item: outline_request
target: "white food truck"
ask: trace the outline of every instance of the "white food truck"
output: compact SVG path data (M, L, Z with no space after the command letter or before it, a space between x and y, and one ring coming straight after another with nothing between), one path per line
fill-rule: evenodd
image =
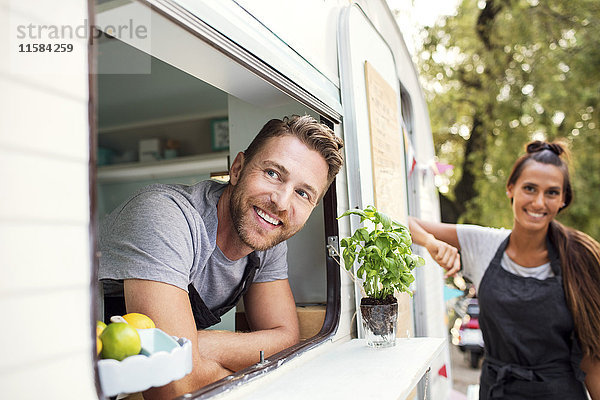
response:
M333 248L359 224L351 218L335 219L346 210L372 204L405 224L409 215L439 220L439 208L430 161L435 157L426 104L415 69L395 19L384 0L138 0L118 0L42 2L2 0L0 25L10 28L0 38L0 91L2 95L0 142L0 174L4 188L0 201L0 305L4 321L0 333L0 399L104 399L95 356L95 325L103 307L96 279L98 226L106 214L139 187L156 182L191 184L203 179L226 179L228 166L268 119L307 113L329 125L345 142L345 166L301 233L289 240L289 277L298 310L302 339L299 344L218 382L182 397L186 399L339 399L447 399L452 386L443 295L443 271L419 248L414 249L428 262L416 270L412 296L399 295L398 341L394 348L377 350L364 346L357 310L361 291L339 266ZM225 316L218 329L238 329L244 315L241 307Z

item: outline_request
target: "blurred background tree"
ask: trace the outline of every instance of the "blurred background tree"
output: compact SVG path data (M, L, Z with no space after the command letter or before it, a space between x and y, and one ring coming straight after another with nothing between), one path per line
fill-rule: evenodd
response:
M440 161L454 165L455 169L444 175L445 181L440 183L442 219L447 222L474 223L499 227L512 227L512 214L505 193L505 184L514 160L524 152L524 145L531 140L565 138L571 145L575 200L559 219L564 223L600 239L600 103L600 0L462 0L456 15L443 18L435 25L424 30L421 47L416 55L428 101L436 152Z

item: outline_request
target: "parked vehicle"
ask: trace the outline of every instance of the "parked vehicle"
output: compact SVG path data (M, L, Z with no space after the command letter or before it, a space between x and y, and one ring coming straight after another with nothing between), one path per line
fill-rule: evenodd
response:
M477 298L473 298L468 301L465 315L463 316L458 335L459 339L458 343L459 349L463 352L468 352L469 363L472 368L476 368L479 366L479 362L484 352L484 343L482 333L479 324L479 306Z

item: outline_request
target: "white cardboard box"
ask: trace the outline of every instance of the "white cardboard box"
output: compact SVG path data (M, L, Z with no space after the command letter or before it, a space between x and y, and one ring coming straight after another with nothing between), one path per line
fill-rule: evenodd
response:
M148 139L140 140L139 145L139 161L141 162L156 161L161 159L162 147L160 139Z

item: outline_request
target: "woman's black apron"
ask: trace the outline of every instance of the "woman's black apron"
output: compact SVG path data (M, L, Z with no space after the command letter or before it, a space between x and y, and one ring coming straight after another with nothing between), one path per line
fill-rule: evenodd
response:
M189 283L188 292L196 327L198 330L207 328L220 322L222 316L236 305L252 284L257 271L260 265L260 260L256 254L253 252L247 256L247 262L241 282L224 304L216 310L212 311L208 308L199 294L193 285ZM104 296L104 318L107 323L112 315L122 315L126 314L126 308L123 296L114 297Z
M587 399L583 385L584 374L580 369L581 351L574 335L574 323L566 302L562 282L560 263L555 250L551 243L547 241L549 258L555 276L544 280L514 275L501 267L500 263L511 235L499 247L482 278L478 292L480 311L479 320L485 344L485 355L480 382L480 400L491 399L529 400L534 399L555 400L574 399Z

